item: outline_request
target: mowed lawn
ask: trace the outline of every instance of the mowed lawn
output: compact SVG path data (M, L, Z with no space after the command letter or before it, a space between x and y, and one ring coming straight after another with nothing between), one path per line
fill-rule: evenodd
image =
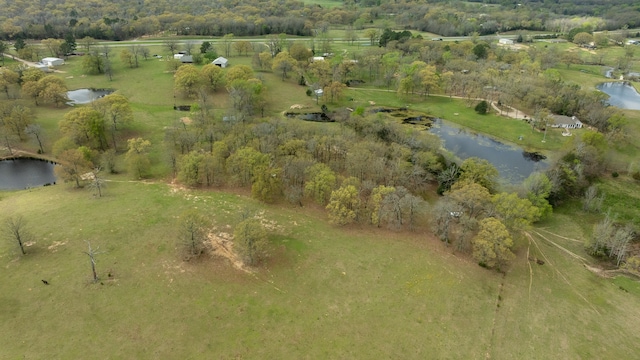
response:
M243 196L220 192L178 190L162 183L110 182L104 198L94 198L88 190L74 190L62 185L0 194L0 222L15 214L23 214L35 238L26 256L17 255L15 243L0 242L2 281L0 285L0 358L138 358L142 359L233 358L259 359L378 358L447 359L578 358L582 357L623 358L637 348L638 337L634 320L640 316L640 298L585 270L579 262L538 238L537 242L547 261L545 265L532 264L534 274L530 277L526 243L518 244L518 258L506 276L481 268L464 256L459 256L425 233L393 233L367 227L338 228L328 225L322 212L316 209L263 205ZM234 269L227 259L214 258L184 262L177 239L180 213L194 207L207 214L217 232L230 233L246 211L257 214L269 225L273 250L271 259L250 274ZM106 252L96 255L100 283L92 284L86 241ZM530 256L543 257L532 244Z

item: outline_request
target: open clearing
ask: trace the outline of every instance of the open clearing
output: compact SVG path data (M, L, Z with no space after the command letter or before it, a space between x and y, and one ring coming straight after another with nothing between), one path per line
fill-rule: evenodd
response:
M310 208L266 207L246 197L217 192L174 191L169 185L131 182L110 182L104 198L94 199L89 193L56 186L2 194L0 214L22 213L36 238L27 256L19 257L11 243L0 243L3 278L0 299L0 333L3 339L0 357L35 359L46 353L51 358L198 358L202 357L259 359L270 358L438 358L463 359L564 358L625 358L637 348L636 319L640 317L640 296L586 270L575 258L533 233L535 245L518 244L516 263L506 276L481 268L422 233L394 233L365 228L335 228L327 225L323 215ZM191 206L208 212L219 234L240 221L242 211L258 213L272 226L273 257L262 267L244 273L222 256L183 262L176 239L178 215ZM93 285L84 240L105 251L96 258L101 282ZM582 257L581 244L538 230L541 234ZM543 266L527 260L527 247L531 257L546 259ZM558 234L567 238L580 237L573 231ZM52 285L42 285L43 278Z

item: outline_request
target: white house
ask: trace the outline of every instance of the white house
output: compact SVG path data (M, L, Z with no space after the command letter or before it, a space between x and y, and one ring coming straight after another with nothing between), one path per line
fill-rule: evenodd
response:
M499 44L506 45L513 45L514 43L514 41L512 39L502 38L500 39L499 40Z
M574 116L570 117L561 115L555 115L555 114L551 116L554 122L550 127L556 128L575 129L579 129L583 127L583 123L579 119Z
M52 57L46 57L41 60L41 63L47 66L57 66L62 65L65 63L63 59Z
M184 56L184 54L178 53L179 54L174 54L173 57L174 59L179 60Z
M324 61L325 59L324 57L320 56L316 56L312 57L312 62L319 61Z
M228 61L226 58L222 57L217 57L219 58L214 59L211 64L216 65L222 68L226 68L228 63Z

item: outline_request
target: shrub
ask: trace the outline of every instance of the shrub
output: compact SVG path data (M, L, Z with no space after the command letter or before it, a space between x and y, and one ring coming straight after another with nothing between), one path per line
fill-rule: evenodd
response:
M617 172L613 172L612 175L613 178L615 178L619 177L619 173Z
M307 89L306 92L306 94L307 96L311 96L313 92L311 89Z
M488 103L484 100L482 101L476 105L475 109L474 109L478 114L483 115L487 114L489 109L488 107Z

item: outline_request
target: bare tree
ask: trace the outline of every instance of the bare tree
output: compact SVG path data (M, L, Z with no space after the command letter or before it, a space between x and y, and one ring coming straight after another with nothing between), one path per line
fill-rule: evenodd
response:
M170 52L171 56L172 58L174 53L175 54L176 54L179 47L179 45L177 41L175 40L168 40L166 41L165 41L163 45L164 45L166 49Z
M94 283L98 281L99 279L96 270L96 264L95 257L96 255L104 253L99 251L99 247L93 249L88 241L85 240L88 246L88 251L85 252L90 258L92 272L93 280Z
M102 56L103 55L105 59L110 59L111 47L107 45L103 45L101 48L102 52Z
M92 178L88 186L88 187L94 191L94 195L95 197L97 192L98 197L101 197L102 193L102 189L106 186L106 184L105 180L98 176L99 172L100 172L100 168L99 167L94 169L94 171L90 174L92 174Z
M39 147L39 153L44 153L43 145L41 140L42 130L41 126L38 124L29 124L25 129L25 133L33 135L36 139L38 143Z
M143 48L143 46L141 45L132 45L130 49L131 52L133 56L134 63L134 67L139 67L139 57L142 56Z
M590 212L600 212L604 199L604 194L598 194L598 190L596 186L592 184L585 192L583 200L583 210Z
M3 234L8 240L17 242L23 255L27 254L24 247L25 243L31 239L31 235L26 228L26 222L22 216L20 215L14 217L10 217L5 221L5 225L3 229Z
M185 52L186 50L186 55L192 55L192 51L196 44L195 41L186 41L184 44Z

